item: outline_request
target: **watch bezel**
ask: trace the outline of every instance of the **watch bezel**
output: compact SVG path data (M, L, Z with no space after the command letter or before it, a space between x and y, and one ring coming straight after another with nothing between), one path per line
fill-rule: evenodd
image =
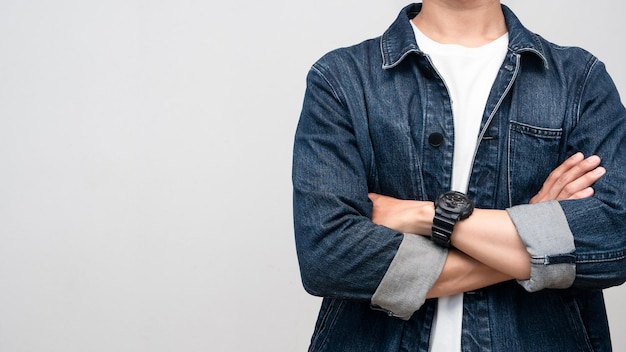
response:
M457 220L461 220L468 217L472 213L474 208L473 203L468 196L461 192L457 191L448 191L441 194L437 199L435 203L436 210L437 209L455 214L459 214Z

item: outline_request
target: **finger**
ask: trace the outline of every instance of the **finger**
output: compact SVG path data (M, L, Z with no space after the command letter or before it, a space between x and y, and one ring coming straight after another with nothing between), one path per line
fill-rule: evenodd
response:
M569 186L572 182L576 182L582 179L582 181L586 181L587 179L592 178L591 176L583 177L590 172L598 167L601 161L599 157L595 155L593 155L577 163L569 169L559 176L554 185L555 190L560 190L558 193L559 195L564 188ZM587 184L588 187L592 184Z
M585 195L582 196L577 193L584 191L583 193L586 194L591 186L596 182L606 173L606 169L602 167L599 167L587 172L573 181L569 183L564 187L557 197L557 200L570 199L576 199L589 197Z
M571 200L576 199L580 199L592 197L595 192L593 188L592 187L588 187L578 192L577 192L568 198L567 199Z
M567 159L550 173L544 183L541 190L545 193L554 193L556 196L560 191L559 189L556 193L553 187L563 175L584 160L584 156L580 151L571 156Z
M563 190L573 182L580 178L584 175L597 167L600 163L600 157L593 155L570 167L559 175L556 179L551 180L552 183L547 185L551 186L547 190L549 196L556 197L561 194Z
M585 159L582 153L579 152L567 159L558 167L551 172L539 191L535 196L531 198L530 203L534 203L547 200L556 199L567 199L574 194L590 186L602 176L605 172L604 168L596 170L597 174L586 174L596 169L601 161L598 156L593 155Z

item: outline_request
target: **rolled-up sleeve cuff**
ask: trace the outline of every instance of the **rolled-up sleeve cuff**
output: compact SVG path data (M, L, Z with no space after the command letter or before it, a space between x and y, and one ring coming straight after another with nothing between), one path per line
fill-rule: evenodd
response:
M372 298L371 302L372 308L382 310L393 316L406 320L410 319L413 313L419 309L426 300L426 295L438 278L443 268L447 255L447 250L436 245L428 238L419 235L405 234L401 244L387 271Z
M569 227L565 214L557 201L550 201L529 205L521 205L506 209L516 227L519 235L530 255L531 265L530 280L518 280L518 283L528 291L533 292L548 288L555 288L560 289L570 287L573 283L576 275L575 258L575 247L573 235Z

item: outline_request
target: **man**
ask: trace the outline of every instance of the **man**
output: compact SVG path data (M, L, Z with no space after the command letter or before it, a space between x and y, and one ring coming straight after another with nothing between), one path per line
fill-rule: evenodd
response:
M313 65L307 79L308 84L294 147L293 183L296 242L305 290L324 298L309 351L609 351L611 346L601 289L626 282L626 151L621 145L626 138L626 112L602 63L582 49L557 47L525 29L510 10L494 0L429 0L408 6L381 37L329 53Z

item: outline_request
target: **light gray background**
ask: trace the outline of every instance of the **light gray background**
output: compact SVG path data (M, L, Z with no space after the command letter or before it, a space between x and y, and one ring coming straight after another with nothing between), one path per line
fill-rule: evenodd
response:
M293 134L301 105L305 76L311 63L328 50L382 34L406 2L318 0L314 2L287 0L213 2L198 0L56 0L0 1L0 352L37 351L81 352L88 351L305 351L314 323L320 299L308 296L301 287L292 237L290 167ZM559 43L581 45L598 55L607 65L622 93L626 94L624 3L620 1L507 1L530 28ZM616 351L626 351L624 286L606 291Z

